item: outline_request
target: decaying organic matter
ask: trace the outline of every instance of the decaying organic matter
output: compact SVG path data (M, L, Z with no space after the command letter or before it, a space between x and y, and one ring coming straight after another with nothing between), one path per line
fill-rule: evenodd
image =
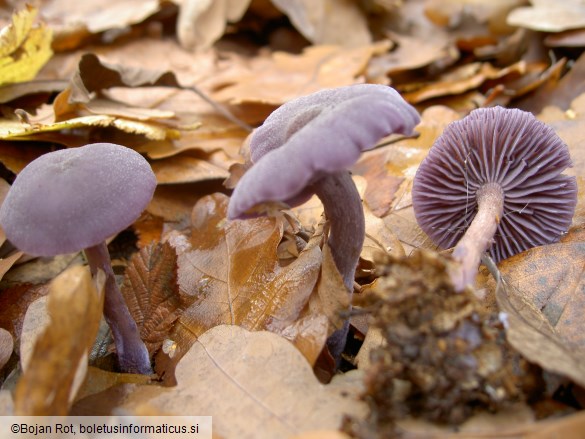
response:
M382 272L367 303L374 309L375 325L381 329L387 345L372 351L372 367L367 373L365 399L371 409L366 425L355 425L351 427L361 438L393 437L394 421L408 415L419 416L432 421L454 424L461 423L478 409L498 410L525 398L534 375L530 373L531 366L509 346L505 338L505 317L493 312L487 312L469 288L459 294L455 293L445 267L451 262L434 253L420 251L407 259L387 259L382 267Z

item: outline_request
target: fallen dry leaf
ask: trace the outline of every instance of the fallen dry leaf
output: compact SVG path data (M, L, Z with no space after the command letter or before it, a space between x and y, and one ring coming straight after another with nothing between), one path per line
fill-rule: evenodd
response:
M14 341L12 335L6 329L0 328L0 370L3 369L6 364L10 358L13 352L14 346Z
M552 2L548 0L531 0L532 6L528 7L520 7L514 10L508 15L507 20L508 24L515 26L520 26L535 30L547 32L557 32L572 29L585 27L585 4L580 0L565 0L561 2Z
M226 221L228 198L222 194L215 194L201 199L193 209L191 242L178 251L178 276L180 288L195 301L180 317L171 338L177 342L182 353L207 329L220 324L237 324L251 330L264 329L268 326L283 329L294 322L307 302L317 280L321 262L321 253L317 245L308 246L295 261L283 267L279 266L277 251L283 232L283 217L272 218L264 217L248 220Z
M72 90L70 98L70 102L89 102L90 98L90 93L116 87L134 87L145 86L180 87L177 79L173 73L169 71L156 71L132 66L118 65L110 64L100 60L95 54L89 53L81 57L77 70L72 79Z
M374 45L369 45L352 48L325 46L310 46L299 55L282 52L275 52L265 56L255 58L245 67L233 72L227 72L215 78L215 87L222 88L212 95L217 100L231 104L256 103L279 105L294 98L314 92L323 88L335 87L360 82L359 76L364 72L370 58L376 53L380 46Z
M459 53L447 33L437 28L431 39L420 35L412 36L391 32L387 32L387 36L396 45L391 51L374 57L368 66L367 75L370 78L392 77L410 70L426 67L435 63L449 65L455 62L459 57Z
M135 374L121 373L105 371L105 370L90 366L88 367L86 376L84 381L76 395L76 400L81 400L100 393L119 385L124 384L149 384L151 379L150 376Z
M364 13L360 10L359 5L351 1L340 0L271 0L276 7L287 15L295 27L306 38L314 44L334 44L352 47L369 44L372 39ZM348 29L352 28L352 32L339 32L340 29Z
M185 304L180 297L177 281L177 258L175 250L167 243L153 243L142 249L132 257L126 270L125 277L121 290L130 311L140 330L140 337L144 341L151 356L159 349L166 338Z
M360 257L365 260L373 263L384 255L391 255L397 257L404 256L404 249L399 239L382 219L376 216L364 205L365 220L366 222L366 236Z
M440 76L434 81L427 84L418 85L398 86L404 91L403 96L409 102L415 104L429 99L447 95L459 94L476 88L488 80L502 79L509 75L522 75L526 69L526 64L523 60L502 69L497 68L488 63L478 63L466 64L447 72ZM416 89L411 91L411 87Z
M0 38L0 85L16 82L23 82L34 78L39 71L52 55L51 44L51 30L43 24L34 25L38 10L31 6L27 7L13 15L11 24L3 29Z
M341 329L347 319L347 315L342 315L350 310L350 293L345 286L343 278L338 269L333 258L329 245L326 243L323 248L323 257L321 269L321 273L318 280L316 293L311 296L309 303L309 307L312 313L325 315L330 323L331 327L330 332L337 329Z
M4 328L10 332L14 338L16 343L20 345L20 338L24 319L27 310L32 303L39 298L47 294L48 287L45 285L36 285L34 286L29 283L18 283L17 285L3 289L0 295L0 307L3 311L0 314L0 327Z
M177 35L182 46L189 50L196 49L207 49L224 34L226 26L226 22L234 23L240 20L250 4L251 0L219 0L211 1L189 0L182 0L180 7L177 25Z
M147 207L146 211L154 216L162 218L166 221L176 223L180 223L188 220L194 205L198 199L202 198L202 193L213 192L219 190L218 185L208 185L214 181L209 181L196 184L192 183L186 184L158 185L155 191L153 198Z
M442 26L447 26L454 23L458 23L468 17L473 17L479 23L488 23L491 28L497 28L502 26L502 22L511 9L523 4L524 0L495 0L490 2L486 2L473 0L427 0L425 3L425 14L435 23Z
M219 179L222 180L229 176L228 169L230 164L226 163L224 168L211 162L209 157L214 154L205 154L194 150L185 152L181 154L158 160L151 163L152 168L159 184L172 184L200 182ZM221 152L217 153L221 155Z
M44 17L51 22L69 28L82 25L91 33L97 33L113 29L122 29L132 24L138 23L157 12L160 8L159 0L109 0L97 3L93 2L82 2L73 4L66 0L52 0L44 3L41 10Z
M125 409L139 410L141 405L152 407L174 414L205 413L214 417L214 431L227 438L238 437L243 439L282 438L314 430L334 430L339 428L345 413L363 414L363 407L357 399L359 387L349 381L351 377L333 382L326 386L319 383L305 359L288 341L277 335L266 331L250 332L238 326L221 325L211 329L201 336L179 363L176 370L177 386L171 389L161 389L157 392L147 389L138 389L126 400Z
M4 276L9 269L20 259L23 254L23 252L18 251L4 258L0 259L0 280ZM3 236L3 231L2 234Z
M270 329L274 332L282 336L294 344L295 346L311 366L315 365L325 345L327 337L330 331L330 326L328 318L324 315L320 314L311 314L300 318L291 325L281 330Z
M42 155L50 150L44 146L31 142L13 141L2 141L0 144L0 162L9 170L15 174L17 174L31 161Z
M81 367L84 375L83 365L93 344L102 314L105 277L104 273L98 274L95 285L87 267L77 265L67 270L52 281L47 299L47 308L50 318L50 323L36 341L27 367L17 384L14 396L16 415L66 415L73 397L72 393L75 389L74 382L79 381L78 368Z
M7 84L0 88L0 103L7 103L27 96L44 95L42 102L46 102L52 92L62 92L67 86L69 81L59 80L32 80L30 81L17 83Z
M390 209L391 203L398 188L404 179L389 173L386 168L388 151L388 147L381 147L364 153L360 159L352 168L352 173L365 178L367 182L367 186L363 195L364 205L367 205L373 214L379 217L385 216Z
M582 326L582 316L585 311L585 299L581 293L585 285L584 269L585 265L584 250L585 230L581 228L573 231L559 243L537 247L521 253L501 262L498 267L499 271L515 294L522 294L522 300L527 301L545 317L548 324L555 328L555 332L566 346L577 352L585 352L585 339Z
M106 115L93 115L76 117L60 122L55 122L51 120L42 123L37 121L45 115L41 110L36 117L26 117L26 120L1 119L0 124L0 136L1 140L11 139L62 142L68 137L61 137L62 131L74 130L78 128L101 128L112 127L131 134L140 134L154 140L163 140L167 138L176 136L176 130L154 123L144 122ZM47 113L52 113L52 109L47 106Z
M530 361L550 372L556 373L569 378L581 386L585 385L585 354L581 351L576 351L566 344L538 308L526 297L524 293L516 288L498 273L494 273L497 279L496 290L496 298L500 310L504 313L508 328L506 334L508 340L514 348Z

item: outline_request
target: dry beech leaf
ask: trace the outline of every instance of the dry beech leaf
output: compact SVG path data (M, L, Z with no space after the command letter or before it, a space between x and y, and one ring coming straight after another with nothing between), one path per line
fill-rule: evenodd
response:
M0 313L0 327L7 329L13 336L17 344L19 343L23 325L27 310L33 302L47 293L48 288L46 284L40 285L31 285L31 283L25 283L17 282L17 284L2 290L2 294L0 294L0 309L2 309L2 313Z
M366 236L360 257L365 260L374 263L381 255L388 254L396 257L400 257L405 255L404 249L400 241L389 226L385 223L383 219L379 218L372 213L367 206L364 206L365 219L366 225Z
M529 302L543 314L563 342L572 349L585 354L585 335L583 329L582 319L585 309L585 298L582 293L585 286L585 275L583 267L585 266L585 229L581 228L573 231L559 243L537 247L514 256L500 263L498 267L502 276L504 276L509 286L514 288L514 292L521 292L523 299Z
M192 150L196 150L206 154L211 154L219 150L222 150L235 159L240 159L239 151L241 146L249 132L234 124L221 115L204 112L197 112L196 116L201 125L196 129L191 129L181 132L181 138L163 142L158 141L145 143L134 148L138 151L147 154L149 158L157 160L167 158ZM195 104L195 100L190 99L179 102L179 105L190 105Z
M0 259L0 280L4 276L9 269L18 261L23 254L23 252L18 251L4 258ZM3 231L2 234L3 236Z
M14 413L14 405L11 393L12 392L3 388L0 392L0 416L12 416Z
M277 333L293 343L297 349L301 352L310 365L314 366L325 345L330 327L328 319L325 315L317 314L311 314L302 317L291 325L279 331L271 331Z
M532 6L526 7L521 7L514 10L508 15L507 19L508 25L524 27L535 30L547 32L558 32L566 30L585 27L585 4L580 0L565 0L561 1L539 0L531 0Z
M152 200L146 210L149 214L160 217L165 221L177 223L188 222L193 206L201 196L200 191L202 185L195 183L188 184L158 185Z
M433 98L449 95L459 94L476 88L488 80L497 80L513 74L520 75L526 72L526 64L523 60L501 69L495 67L488 63L470 63L456 68L441 75L433 82L426 84L412 86L415 90L410 90L411 86L407 87L398 87L404 92L403 97L409 102L415 104Z
M496 272L497 283L496 288L496 298L499 308L505 315L508 327L506 336L510 344L527 359L531 362L537 364L546 370L569 378L581 386L585 386L585 352L577 351L566 344L538 308L518 290Z
M288 439L349 439L351 437L339 431L331 430L326 431L322 430L317 431L313 431L294 436Z
M223 179L227 178L230 173L226 170L230 167L228 163L223 167L211 162L209 155L190 151L174 156L154 161L151 165L159 184L171 184L201 182L205 181Z
M153 355L161 346L179 315L185 305L181 299L177 282L177 258L175 249L167 243L153 243L142 249L131 258L126 270L126 276L121 290L130 311L140 330L140 336L145 343L150 354Z
M76 400L80 400L102 392L106 390L122 384L149 384L151 380L151 377L146 375L136 374L121 373L106 371L93 366L88 367L86 377L76 396ZM94 411L91 415L95 413Z
M351 374L326 386L318 382L305 358L285 339L268 331L249 332L239 326L221 325L211 329L201 336L179 363L176 370L177 386L170 389L160 389L157 393L145 388L138 389L128 398L124 408L138 412L141 405L179 415L198 413L205 413L214 417L214 432L228 438L237 437L243 439L284 438L314 430L335 430L339 428L345 413L363 414L365 408L358 400L361 378L355 383L351 382Z
M356 3L348 0L271 0L276 7L287 15L297 30L306 38L314 44L336 44L346 46L356 46L369 44L372 40L365 15ZM351 32L340 32L339 29L351 29Z
M131 226L138 238L137 247L141 249L154 242L158 242L161 240L164 227L164 218L148 213L143 213L139 219Z
M173 72L167 71L159 71L149 70L137 67L110 64L102 61L94 54L89 53L83 56L80 61L76 72L72 80L72 89L70 98L70 102L89 102L91 99L90 93L116 87L139 87L154 86L180 88L181 87Z
M47 309L50 319L50 323L36 341L28 366L16 385L15 394L15 413L21 415L67 415L70 403L86 371L88 354L94 342L102 315L105 278L103 272L98 273L95 285L87 266L75 266L65 271L52 281L47 299Z
M263 217L247 220L226 221L228 198L222 194L215 194L199 200L193 209L191 243L179 251L178 274L180 288L195 301L180 317L171 338L177 342L182 352L194 342L196 338L208 329L219 324L237 324L251 330L260 330L270 326L274 328L285 328L296 320L307 301L317 281L321 262L321 253L318 245L307 246L295 261L283 267L279 265L277 250L283 231L283 220L281 216L274 218Z
M348 312L350 304L350 296L344 284L343 278L338 269L333 258L329 245L326 242L323 248L323 260L321 270L321 274L318 281L316 294L312 295L309 302L309 306L312 314L321 314L327 317L331 325L330 332L336 329L341 329L347 318L342 314Z
M73 3L67 0L54 0L44 3L42 10L44 16L50 21L63 26L83 25L90 33L97 33L115 29L122 29L133 24L139 23L160 10L160 2L156 0L104 0L100 2L77 2Z
M376 327L370 325L367 332L361 347L356 357L355 362L358 368L362 370L367 370L371 365L371 354L374 350L383 346L386 342L384 338L380 329Z
M226 27L226 22L233 23L239 21L247 10L251 0L183 0L180 6L179 15L177 23L177 35L182 46L189 50L196 49L204 49L208 48L223 35Z
M12 335L6 329L0 328L0 371L4 367L10 358L13 352L14 346L14 341Z
M28 307L24 316L20 338L20 347L19 351L20 357L20 364L23 371L27 370L37 340L48 327L51 321L47 311L47 295L39 298L32 303Z
M486 2L473 0L427 0L425 3L425 13L435 24L443 26L447 26L452 23L458 23L466 16L471 16L479 23L489 22L491 28L501 26L501 22L512 8L522 5L524 0L494 0L490 2Z
M388 32L388 36L397 46L392 50L379 56L374 57L368 66L367 75L373 78L390 76L407 71L424 67L439 62L447 62L447 65L456 61L459 56L458 52L453 43L451 38L446 32L442 32L441 29L435 28L432 38L426 38L422 35L411 36Z
M221 89L213 95L215 99L232 104L255 103L278 105L300 96L309 94L322 89L352 84L359 81L359 77L364 71L370 59L381 48L375 44L353 48L348 48L337 46L309 46L300 55L281 52L275 52L265 56L258 56L250 60L248 67L219 75L215 80L215 86Z
M26 96L37 95L49 95L55 92L62 92L67 86L69 81L61 80L33 80L25 82L9 84L5 85L0 88L0 103L7 103Z
M385 216L391 208L391 203L394 197L396 191L405 178L392 175L386 169L386 160L388 152L388 147L382 147L364 153L360 159L352 168L352 173L359 175L365 178L367 182L365 193L363 195L364 205L367 205L373 214L379 217Z

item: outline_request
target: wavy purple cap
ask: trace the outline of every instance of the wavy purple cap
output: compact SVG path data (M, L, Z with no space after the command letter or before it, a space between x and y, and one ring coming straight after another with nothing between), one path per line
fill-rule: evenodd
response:
M96 245L131 225L150 202L156 187L156 179L149 164L140 154L129 148L109 143L96 143L77 148L65 149L45 154L28 164L17 177L0 209L0 222L9 240L19 249L35 256L50 256L78 251Z
M298 205L307 198L308 194L302 191L312 182L326 174L345 170L355 163L363 151L373 148L380 139L392 133L410 135L420 119L417 111L410 105L391 87L373 84L360 84L320 91L288 102L274 111L254 133L250 145L251 159L254 164L241 179L235 189L228 206L228 219L246 218L248 210L261 203L280 201L292 206Z
M415 177L412 194L414 211L418 223L424 232L441 248L452 248L459 240L473 219L477 209L476 192L484 183L497 182L504 191L504 212L497 229L493 244L489 251L496 262L535 246L556 242L570 227L577 200L576 178L560 174L567 168L573 166L566 144L558 137L553 129L538 120L530 113L515 109L493 107L474 110L466 117L449 125L437 140L420 166Z

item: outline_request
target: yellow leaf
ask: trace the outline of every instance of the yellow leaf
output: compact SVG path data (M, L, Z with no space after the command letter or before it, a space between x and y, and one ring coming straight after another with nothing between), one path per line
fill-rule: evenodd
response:
M52 31L43 24L32 26L37 14L37 10L31 7L27 8L13 15L11 24L3 29L0 35L0 85L16 82L22 82L32 80L52 55L51 43L52 39Z
M179 135L177 131L163 126L150 123L103 115L93 115L73 118L65 121L44 124L36 123L29 123L25 121L11 120L0 120L0 139L6 139L17 138L20 140L42 140L44 135L48 133L64 130L94 126L105 127L114 127L124 132L143 135L149 139L154 140L164 140L168 138L173 138Z

